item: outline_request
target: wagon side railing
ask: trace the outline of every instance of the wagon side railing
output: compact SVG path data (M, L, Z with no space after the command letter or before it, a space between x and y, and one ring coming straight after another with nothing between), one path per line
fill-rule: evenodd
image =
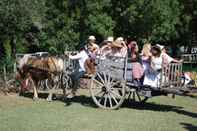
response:
M163 66L162 69L161 73L160 86L162 88L183 88L181 81L182 71L182 63L171 63L166 66Z

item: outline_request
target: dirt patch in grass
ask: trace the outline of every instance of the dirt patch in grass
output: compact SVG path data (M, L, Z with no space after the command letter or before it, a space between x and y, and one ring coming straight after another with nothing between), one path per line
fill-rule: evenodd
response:
M13 107L25 105L25 106L28 105L32 104L33 100L32 102L32 99L27 98L23 97L20 97L18 94L14 93L10 93L5 95L4 93L0 93L0 108L11 107Z

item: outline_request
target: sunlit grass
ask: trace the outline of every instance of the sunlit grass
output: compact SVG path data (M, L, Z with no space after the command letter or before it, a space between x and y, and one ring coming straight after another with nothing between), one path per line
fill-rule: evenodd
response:
M79 96L70 101L62 102L60 101L48 102L44 100L40 100L35 102L28 98L21 97L15 96L0 96L0 131L147 131L176 131L197 130L197 99L190 98L186 97L176 97L174 100L169 97L156 97L149 100L146 104L132 103L124 103L120 109L116 110L104 110L96 107L92 101L90 97L83 96Z

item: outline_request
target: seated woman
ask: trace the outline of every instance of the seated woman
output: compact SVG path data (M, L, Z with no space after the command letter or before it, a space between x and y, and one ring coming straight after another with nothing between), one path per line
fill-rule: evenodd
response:
M98 52L98 54L102 57L100 58L105 59L107 55L108 57L111 53L112 52L111 45L114 41L114 38L112 37L108 37L106 41L105 39L102 43L102 46Z
M160 48L157 46L153 46L151 49L152 57L151 55L151 60L150 69L149 67L148 71L145 72L144 80L143 84L146 85L153 87L159 87L160 83L160 78L162 66L162 57Z
M108 38L105 42L104 40L105 45L101 47L100 54L104 60L107 57L113 56L118 57L126 57L127 53L127 47L122 37L118 37L115 41L113 41L113 37L108 37Z
M144 73L142 65L139 63L138 47L138 46L136 41L131 41L128 45L128 52L129 50L128 55L128 57L130 57L132 64L132 75L133 81L135 85L140 86L141 84L141 82L140 81L143 75L143 71Z

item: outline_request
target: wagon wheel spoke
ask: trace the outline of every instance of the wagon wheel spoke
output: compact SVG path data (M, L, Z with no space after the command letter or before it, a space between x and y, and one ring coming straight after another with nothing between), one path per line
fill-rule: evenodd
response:
M94 94L97 96L98 96L104 92L102 91L98 91L98 92Z
M110 92L116 96L116 97L120 98L122 96L118 93L113 91Z
M106 94L104 92L98 101L100 104L102 100Z
M118 102L114 96L113 93L110 93L110 94L112 98L115 102L117 105L118 103Z
M137 96L140 103L142 100L138 92L135 92L135 93Z
M112 101L110 95L108 94L109 101L110 105L111 108L112 106Z
M135 95L136 96L135 92L132 92L132 96L134 101L136 101Z
M108 74L108 76L107 83L112 87L118 83L119 82L114 82L114 80L111 76L111 74Z
M102 90L102 88L104 85L102 83L95 79L93 79L93 81L91 83L92 92L94 89L94 93L95 99L97 99L100 104L103 99L104 97L105 99L105 96L106 92Z
M95 82L102 87L104 86L102 83L95 79L94 82Z
M123 89L119 87L112 87L111 90L112 90L115 91L113 90L121 91Z
M107 101L107 97L105 93L104 100L104 105L106 108Z
M121 82L117 81L115 82L111 82L111 87L113 87L119 84Z
M103 72L104 80L104 84L108 84L108 82L107 77L105 72Z
M102 77L98 72L97 75L102 82L104 85L105 83Z
M135 90L136 91L130 91L128 97L129 101L137 102L144 103L147 99L148 101L148 97L144 96L139 94L139 92Z

